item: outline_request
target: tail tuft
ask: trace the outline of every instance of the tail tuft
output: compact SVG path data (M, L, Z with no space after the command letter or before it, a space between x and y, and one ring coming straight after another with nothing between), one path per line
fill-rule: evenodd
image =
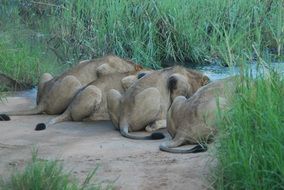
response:
M174 147L169 147L165 145L161 144L160 147L159 147L161 151L163 151L171 153L181 154L194 153L198 153L207 151L208 148L206 144L198 144L192 148L186 149L181 149Z
M204 152L208 150L208 148L206 144L199 144L197 145L191 149L192 150L187 153L195 153Z
M44 123L40 123L36 125L35 129L36 131L45 130L46 129L46 125Z
M168 89L169 89L171 93L177 88L177 78L175 76L171 76L168 80Z
M139 79L146 75L146 73L142 73L144 72L140 73L139 73L137 77L137 79Z
M0 114L0 121L10 121L11 120L9 116L5 114Z
M151 139L156 140L165 138L164 134L159 132L155 132L151 134Z

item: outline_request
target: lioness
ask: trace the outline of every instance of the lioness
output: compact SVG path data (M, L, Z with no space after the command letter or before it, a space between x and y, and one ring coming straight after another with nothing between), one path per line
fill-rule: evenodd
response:
M158 71L154 71L139 80L130 87L123 96L118 91L113 89L109 91L107 98L110 117L116 128L120 129L121 134L126 137L134 139L159 139L164 137L154 133L149 136L137 136L129 134L129 131L137 131L145 129L149 132L166 126L165 122L167 110L170 106L171 102L176 96L181 95L189 97L200 87L208 83L208 77L198 72L178 66L164 69Z
M197 152L206 151L207 147L204 143L208 142L208 140L212 140L213 135L216 133L216 129L218 109L225 111L229 106L229 98L233 96L235 92L236 86L236 77L231 77L229 78L220 80L212 82L201 88L192 96L188 99L183 96L179 96L175 98L168 112L167 117L167 129L172 138L173 139L160 145L160 150L161 150L173 153L193 153ZM193 148L189 149L176 149L174 148L185 144L198 144L198 145Z
M64 121L81 121L84 119L88 118L92 120L109 120L110 118L107 109L106 93L111 89L115 89L121 93L122 93L132 84L137 80L150 71L148 70L146 71L142 71L138 72L116 73L99 77L99 78L86 86L81 88L77 93L74 98L68 106L64 113L49 121L46 124L42 123L37 124L35 130L42 130L54 124Z
M38 87L37 100L37 104L34 108L27 110L7 112L1 115L3 116L8 115L28 115L39 114L44 112L47 114L59 114L63 112L67 107L70 103L72 99L79 90L84 86L97 79L98 77L107 75L113 73L122 73L129 72L138 71L142 69L142 67L127 60L114 56L109 55L98 59L82 61L71 69L59 76L54 78L48 73L43 74L40 80Z

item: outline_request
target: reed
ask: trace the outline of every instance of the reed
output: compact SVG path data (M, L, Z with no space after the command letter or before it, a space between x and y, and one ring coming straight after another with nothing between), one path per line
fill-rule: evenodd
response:
M188 63L199 64L207 62L219 62L225 65L238 64L241 57L245 54L248 62L254 60L255 54L252 45L254 45L261 54L267 54L276 60L283 60L283 27L284 19L283 2L270 0L266 1L254 0L249 1L245 0L231 1L217 0L213 1L209 0L196 1L192 0L165 0L161 1L147 0L142 1L134 0L125 0L115 1L111 0L81 1L72 0L16 1L3 0L1 8L2 14L6 18L18 18L16 20L38 34L42 34L42 45L48 49L48 53L56 57L60 63L74 64L79 60L101 56L110 53L129 58L146 66L156 68L177 63L187 64ZM4 22L10 19L4 19Z
M215 189L253 189L258 190L273 189L284 189L284 137L283 139L284 131L283 125L284 121L284 103L283 99L284 91L284 81L282 76L274 70L266 70L259 69L258 76L253 77L247 72L240 83L237 94L232 101L232 108L229 112L225 114L225 118L219 127L220 131L218 140L216 152L218 164L214 169L215 183Z

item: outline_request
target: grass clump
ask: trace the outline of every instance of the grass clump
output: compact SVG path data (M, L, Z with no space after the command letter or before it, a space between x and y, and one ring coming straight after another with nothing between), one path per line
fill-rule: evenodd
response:
M252 45L256 47L257 51L279 60L283 60L284 37L283 33L284 13L283 2L274 0L261 1L257 0L240 0L236 1L212 0L178 0L146 0L142 1L134 0L122 0L118 1L108 0L85 1L69 0L47 0L37 1L23 0L19 1L1 0L0 9L3 18L3 23L10 22L23 25L41 37L41 43L48 51L48 55L54 55L59 63L75 64L79 60L97 57L107 54L114 54L132 59L146 66L157 68L177 62L198 64L206 62L220 62L226 65L238 64L240 59L245 54L248 61L252 61L255 57Z
M273 190L280 189L284 189L284 130L283 126L284 122L284 80L281 75L271 70L264 75L260 74L254 79L250 76L244 78L240 84L237 95L234 98L231 111L227 113L224 121L220 128L220 137L218 142L217 155L218 165L216 169L216 189L247 189L264 190L269 189Z
M39 159L36 152L33 152L33 154L31 162L27 164L23 171L17 171L10 177L8 181L3 180L0 184L0 189L7 190L91 190L112 189L112 184L103 185L102 183L92 183L92 180L96 174L97 168L90 173L88 175L83 183L84 184L79 184L77 180L68 173L64 172L62 164L57 161L50 161Z

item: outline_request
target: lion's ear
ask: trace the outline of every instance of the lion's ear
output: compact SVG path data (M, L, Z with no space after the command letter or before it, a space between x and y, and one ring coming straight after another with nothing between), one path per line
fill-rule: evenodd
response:
M139 71L143 69L143 67L141 65L135 64L135 71Z
M202 77L202 80L201 85L203 86L209 83L210 81L209 77L205 75Z

